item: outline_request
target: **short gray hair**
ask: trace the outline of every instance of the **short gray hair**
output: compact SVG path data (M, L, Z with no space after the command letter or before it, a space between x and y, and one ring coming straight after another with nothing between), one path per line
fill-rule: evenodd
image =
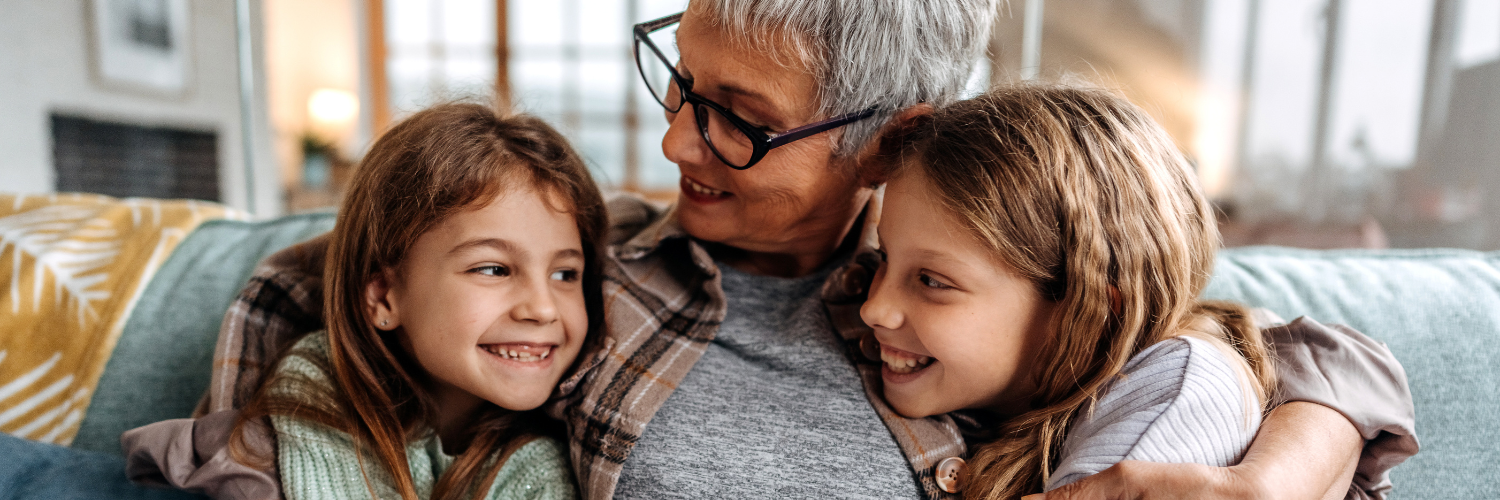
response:
M786 50L812 71L818 85L819 113L827 118L877 107L876 116L845 126L834 154L849 157L874 138L881 128L898 110L921 102L940 107L955 100L964 89L978 57L984 53L997 9L997 0L692 0L717 27L751 47L777 46Z

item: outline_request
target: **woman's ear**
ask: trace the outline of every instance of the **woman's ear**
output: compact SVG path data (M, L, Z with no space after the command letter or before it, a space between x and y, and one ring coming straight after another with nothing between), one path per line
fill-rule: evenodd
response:
M860 178L861 184L872 187L885 183L899 164L901 151L909 137L916 129L929 118L934 109L930 104L924 102L907 107L896 113L881 129L875 140L866 145L859 155L861 159Z
M367 319L378 329L384 331L392 330L400 326L399 308L397 306L399 302L396 297L392 285L394 281L393 271L386 269L372 275L365 288L365 302Z

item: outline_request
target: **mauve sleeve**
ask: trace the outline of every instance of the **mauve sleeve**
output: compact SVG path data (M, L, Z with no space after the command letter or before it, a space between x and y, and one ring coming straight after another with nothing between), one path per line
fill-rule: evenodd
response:
M1348 497L1384 499L1392 487L1388 471L1418 452L1413 401L1403 368L1384 344L1342 325L1324 325L1304 317L1287 324L1265 329L1264 334L1273 347L1277 358L1278 398L1281 402L1302 401L1323 405L1340 412L1354 425L1366 440Z
M238 422L239 410L230 410L211 414L195 419L172 419L125 431L121 437L122 452L126 459L126 475L130 480L141 484L170 487L189 492L205 494L217 500L278 500L282 498L279 478L275 470L247 465L234 459L229 450L229 442L234 425ZM273 454L274 438L263 422L250 421L244 437L251 451L269 458Z

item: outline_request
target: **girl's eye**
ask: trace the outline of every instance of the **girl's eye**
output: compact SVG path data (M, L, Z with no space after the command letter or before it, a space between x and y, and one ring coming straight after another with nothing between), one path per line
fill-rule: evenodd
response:
M953 288L952 286L942 282L924 273L918 275L918 279L921 284L926 287L936 289L949 289Z
M469 272L492 276L502 277L510 275L510 271L507 267L498 265L492 265L488 266L483 266L472 269Z
M558 270L553 272L550 277L551 279L559 281L570 282L577 280L579 275L578 271L570 269L566 269L564 270Z

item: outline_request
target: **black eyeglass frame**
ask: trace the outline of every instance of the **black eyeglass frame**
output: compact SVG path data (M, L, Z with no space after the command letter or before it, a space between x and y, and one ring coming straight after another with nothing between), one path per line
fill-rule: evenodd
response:
M769 134L737 116L722 106L691 91L692 81L682 77L673 64L649 38L649 34L679 22L684 13L680 12L668 16L634 25L633 29L635 41L633 49L637 69L655 100L669 112L676 113L680 111L684 102L694 104L695 119L701 135L711 151L726 165L738 170L748 169L762 159L770 150L807 137L871 117L879 110L875 107L795 128L779 134ZM703 111L704 106L718 113L750 140L752 148L751 158L743 165L736 165L724 157L710 138L708 126L708 115ZM675 110L664 101L651 86L650 79L646 76L640 48L643 43L668 70L672 80L678 87L682 97Z

